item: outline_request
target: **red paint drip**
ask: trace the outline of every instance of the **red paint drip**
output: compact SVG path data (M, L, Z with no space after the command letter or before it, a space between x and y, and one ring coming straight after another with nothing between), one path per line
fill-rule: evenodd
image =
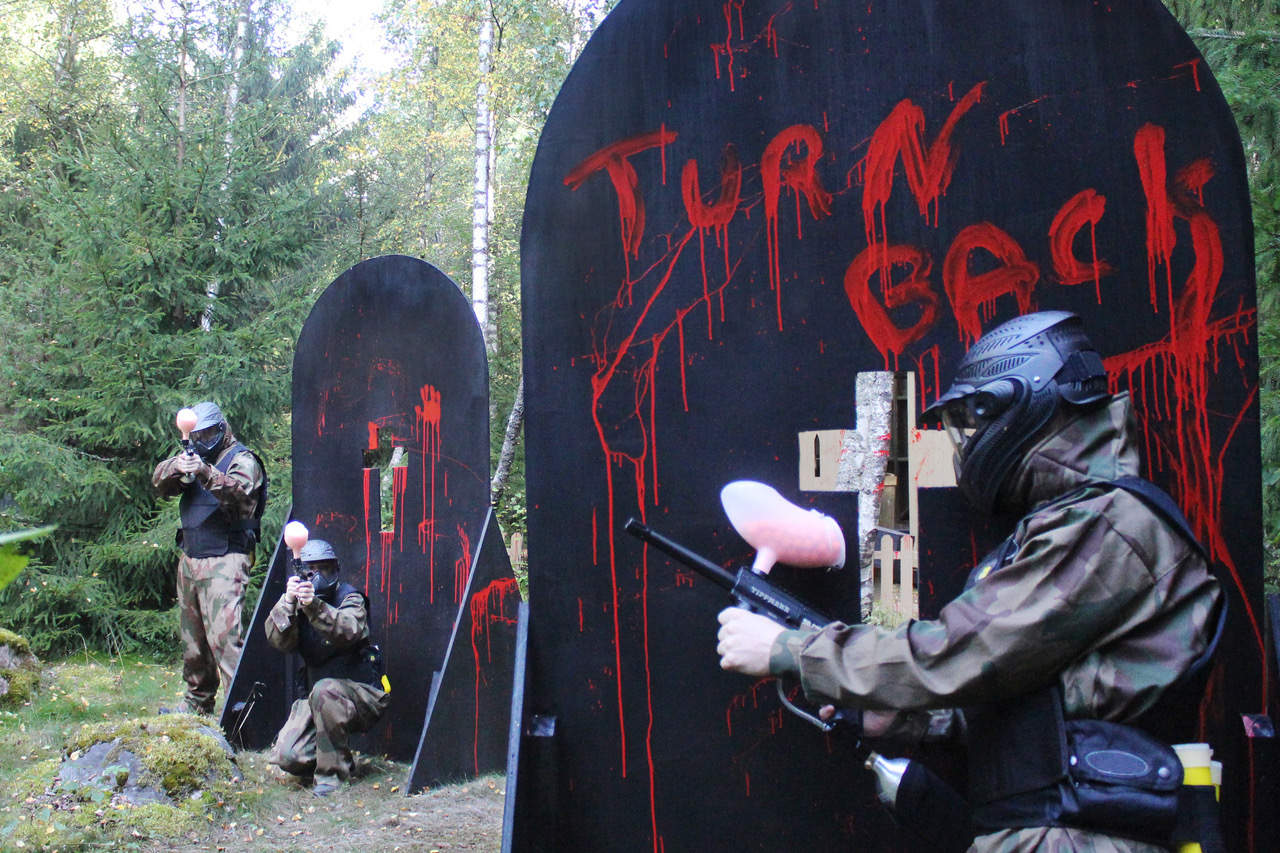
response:
M1196 202L1199 206L1204 207L1203 194L1204 186L1211 180L1215 173L1212 161L1207 158L1202 158L1194 161L1178 171L1175 183L1196 195Z
M717 243L723 242L727 253L727 229L738 208L741 195L742 167L735 147L730 144L724 148L720 170L720 192L717 201L709 205L703 203L699 182L697 161L693 159L687 161L682 172L682 193L685 209L691 225L698 229L704 301L706 305L708 340L713 338L713 321L706 263L705 234L709 230L715 230Z
M372 560L372 543L374 531L371 519L372 510L370 489L371 479L377 469L363 468L362 472L363 486L363 500L366 552L365 561L365 589L370 589L370 567Z
M380 551L380 579L379 590L385 594L381 597L386 601L386 612L387 624L393 623L392 597L390 594L391 556L394 540L394 531L379 531Z
M454 594L453 599L455 603L460 603L470 577L470 571L472 562L471 543L468 535L463 526L459 524L456 528L460 545L461 554L455 561L454 570Z
M1056 277L1062 285L1077 285L1090 279L1094 280L1097 299L1101 305L1100 278L1113 272L1111 265L1098 259L1095 227L1104 214L1106 198L1090 187L1078 193L1066 202L1055 216L1049 230L1050 251ZM1077 258L1073 249L1076 238L1085 225L1089 226L1091 261L1085 264Z
M428 552L428 570L429 602L434 603L434 586L435 507L437 467L441 451L442 396L439 390L430 385L423 385L420 390L421 405L414 405L415 419L413 430L421 445L421 463L423 516L418 526L418 546ZM428 458L430 462L430 477L427 473Z
M393 531L397 534L399 541L399 550L403 553L404 507L404 497L407 486L408 465L393 468L392 499Z
M970 89L953 109L926 154L923 137L925 122L923 111L908 99L899 102L872 135L865 160L862 207L868 244L888 244L884 210L892 192L897 160L901 158L906 179L923 218L936 226L939 200L949 185L958 157L951 147L951 138L958 121L980 101L984 83L979 83Z
M1009 117L1018 113L1024 109L1045 99L1045 95L1016 107L1002 112L998 117L998 126L1002 147L1005 145L1009 131Z
M1147 203L1146 222L1146 241L1148 261L1149 296L1151 306L1159 313L1156 289L1156 271L1159 266L1164 265L1170 302L1172 298L1172 274L1169 262L1178 239L1173 224L1173 204L1168 192L1164 149L1165 133L1164 128L1147 123L1137 131L1134 141L1134 154Z
M667 259L666 269L646 301L635 323L613 353L599 352L595 355L596 371L591 378L592 398L592 420L605 463L607 504L605 538L608 545L616 684L620 738L620 773L624 779L627 773L627 741L623 700L620 627L618 612L618 570L614 528L617 512L613 468L615 464L630 464L638 487L638 505L642 521L644 516L644 483L645 457L649 451L647 439L638 457L613 450L609 440L612 432L601 419L601 399L629 355L645 320L672 277L677 261L695 232L691 229L673 247ZM647 666L648 646L644 650ZM630 289L630 280L623 286ZM637 388L637 396L643 393ZM655 343L654 352L659 351Z
M326 421L326 413L330 391L330 389L321 390L316 422L316 437L323 437Z
M1106 360L1113 391L1118 389L1121 375L1127 377L1146 443L1148 466L1153 470L1171 469L1172 492L1214 560L1223 566L1240 593L1263 667L1261 708L1269 705L1269 673L1260 623L1247 595L1223 531L1222 500L1225 481L1224 456L1258 390L1252 387L1225 442L1215 450L1209 426L1209 390L1221 347L1256 334L1256 309L1242 310L1214 321L1212 308L1225 266L1219 228L1199 201L1200 191L1213 174L1204 161L1197 161L1179 172L1174 190L1168 187L1163 128L1148 123L1135 134L1134 153L1147 202L1147 243L1149 276L1152 300L1155 305L1155 271L1164 264L1169 285L1170 327L1166 338ZM1176 244L1175 217L1187 222L1193 263L1178 298L1173 300L1171 261Z
M503 578L494 581L472 597L469 603L469 613L471 621L471 640L475 670L473 750L474 767L476 774L480 772L478 757L480 695L482 683L486 683L485 666L492 663L491 632L493 624L515 625L517 621L516 606L521 598L515 578ZM482 662L480 643L482 635L485 648ZM508 603L513 600L512 606L508 610Z
M930 257L923 249L904 245L871 245L858 254L846 270L843 282L846 295L863 329L885 359L885 370L890 369L889 361L891 352L895 360L908 346L923 337L936 320L939 300L929 281L932 264ZM917 306L921 313L917 321L906 329L900 328L889 315L889 310L909 305ZM891 274L895 268L905 268L908 272L900 281L894 281ZM878 277L880 300L876 298L871 282Z
M1191 72L1194 87L1197 92L1201 91L1201 88L1198 75L1198 70L1200 59L1198 58L1193 60L1175 65L1174 68L1177 69L1189 68Z
M732 697L725 711L725 720L726 732L731 738L734 734L733 723L735 715L747 710L758 710L761 702L761 695L768 696L773 692L773 679L767 678L756 681L746 692Z
M775 292L778 329L782 332L781 283L778 209L782 186L787 186L796 193L797 215L797 231L799 235L799 195L804 194L811 214L815 220L831 215L832 196L822 188L816 172L816 164L820 161L823 151L822 137L814 127L798 124L785 129L776 135L766 148L760 164L765 209L767 246L770 286ZM792 145L805 148L806 156L799 161L783 159Z
M645 228L645 210L643 196L640 191L638 175L628 159L643 151L656 147L662 147L674 141L678 136L663 126L657 131L625 139L605 147L589 156L568 173L563 182L572 190L576 190L588 177L603 169L611 180L618 200L621 237L627 276L630 281L630 260L638 255Z
M1019 244L1006 232L991 223L984 222L964 227L954 240L943 263L943 282L962 336L974 342L982 333L982 315L984 307L991 315L995 313L995 302L1000 296L1011 293L1016 297L1019 315L1031 311L1031 295L1039 276L1038 266L1027 259ZM977 251L985 251L1001 263L1000 267L975 276L970 273L970 260Z

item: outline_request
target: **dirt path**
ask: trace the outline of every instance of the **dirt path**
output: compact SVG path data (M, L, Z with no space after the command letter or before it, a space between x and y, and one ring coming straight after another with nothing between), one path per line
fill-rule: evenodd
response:
M505 777L494 775L405 797L401 786L408 773L407 766L383 760L376 762L369 775L327 797L317 798L307 789L277 778L261 753L241 753L238 762L244 775L247 808L224 806L224 821L213 821L207 833L164 848L179 851L306 851L378 853L390 851L500 851Z

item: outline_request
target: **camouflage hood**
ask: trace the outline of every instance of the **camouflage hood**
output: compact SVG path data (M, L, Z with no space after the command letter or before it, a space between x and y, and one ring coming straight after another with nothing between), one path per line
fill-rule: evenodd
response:
M1022 513L1068 492L1088 482L1140 475L1140 459L1135 437L1136 429L1129 394L1115 395L1108 404L1086 411L1073 411L1055 416L1042 437L1032 444L1011 472L1000 495L1003 507Z
M215 462L220 459L228 450L234 447L239 443L233 431L229 422L223 421L226 425L224 438L214 453L214 458Z

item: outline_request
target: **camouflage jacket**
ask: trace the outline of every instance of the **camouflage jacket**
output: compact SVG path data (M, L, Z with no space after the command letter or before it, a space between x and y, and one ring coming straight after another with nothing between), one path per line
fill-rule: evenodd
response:
M269 613L265 626L268 642L275 648L283 652L289 652L298 648L300 617L305 617L318 634L337 649L352 648L369 637L365 597L357 591L347 595L334 607L317 596L305 607L282 596Z
M200 483L218 499L219 503L231 519L250 519L256 511L265 474L252 452L242 451L234 457L225 475L214 466L239 443L229 429L214 465L205 463L195 475ZM152 483L162 497L169 498L181 494L185 486L175 464L181 453L159 462L153 473Z
M934 712L907 716L894 734L924 734L927 723L945 717L935 711L1015 697L1059 681L1067 717L1128 722L1150 707L1207 645L1220 591L1198 551L1137 497L1123 489L1084 485L1140 473L1129 397L1120 394L1107 407L1057 422L1032 446L1010 476L1005 496L1032 510L1015 527L1016 552L1010 562L984 576L941 609L938 619L910 622L896 629L836 623L814 631L784 631L773 644L771 668L775 674L798 675L810 700L873 710Z

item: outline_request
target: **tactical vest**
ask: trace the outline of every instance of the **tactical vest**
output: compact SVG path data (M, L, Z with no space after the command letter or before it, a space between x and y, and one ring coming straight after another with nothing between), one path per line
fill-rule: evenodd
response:
M1046 826L1072 826L1167 845L1176 830L1183 795L1181 763L1164 738L1183 739L1190 728L1174 729L1167 721L1180 720L1179 708L1193 707L1203 689L1210 660L1221 637L1226 618L1226 596L1222 596L1215 630L1209 645L1178 681L1163 693L1155 706L1130 726L1099 720L1065 720L1060 683L1011 699L964 708L969 744L969 795L977 831ZM1185 537L1208 562L1207 555L1172 498L1156 486L1138 477L1127 477L1086 486L1107 485L1129 491ZM987 573L1000 570L1018 550L1012 536L976 567L966 584L966 589Z
M314 628L308 619L302 618L299 625L299 636L297 650L304 663L307 692L323 678L339 678L353 680L379 686L382 674L380 649L367 637L353 646L340 648ZM351 595L360 595L368 612L368 598L361 591L348 584L339 582L331 604L338 605Z
M260 459L242 444L236 444L221 456L214 468L226 475L235 457L242 452L250 452L263 472L263 483L258 492L257 507L253 516L245 519L231 519L212 493L197 480L185 486L179 503L179 509L182 527L179 536L179 545L188 557L195 558L222 556L228 553L252 553L260 525L260 519L266 503L266 475Z

